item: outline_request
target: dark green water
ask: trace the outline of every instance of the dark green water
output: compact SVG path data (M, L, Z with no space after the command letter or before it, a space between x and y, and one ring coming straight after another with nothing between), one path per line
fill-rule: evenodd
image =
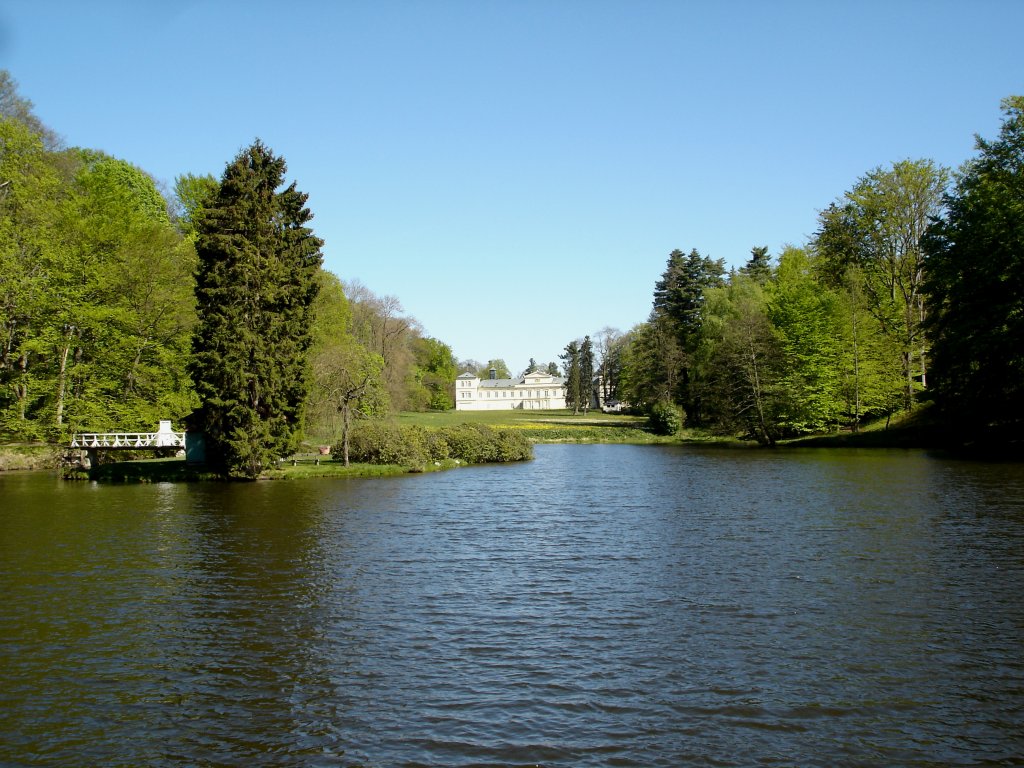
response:
M620 446L539 446L535 462L403 478L275 483L111 486L61 482L45 474L0 474L0 764L7 766L347 766L1024 765L1024 465L968 463L897 451L727 451Z

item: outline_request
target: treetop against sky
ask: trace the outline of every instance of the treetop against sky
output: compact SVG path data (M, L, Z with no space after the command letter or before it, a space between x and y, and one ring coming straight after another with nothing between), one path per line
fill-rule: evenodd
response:
M10 70L42 119L72 145L100 149L145 169L169 188L180 173L221 175L226 161L258 137L288 161L289 174L307 194L328 270L398 298L429 334L450 343L459 359L501 357L518 371L531 359L556 360L567 341L610 325L626 330L650 314L652 286L675 247L741 266L756 245L775 253L812 237L819 213L870 169L906 159L928 158L954 168L973 154L973 134L993 135L999 125L999 99L1022 90L1024 68L1018 51L1024 4L1011 0L974 2L756 3L589 2L569 0L558 3L310 3L292 8L273 2L134 4L125 2L14 4L0 10L0 65Z

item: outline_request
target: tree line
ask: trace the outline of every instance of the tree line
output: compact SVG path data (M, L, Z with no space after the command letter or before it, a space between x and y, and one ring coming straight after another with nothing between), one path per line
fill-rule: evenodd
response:
M161 417L203 425L227 472L249 474L303 437L329 442L342 422L354 413L381 415L393 411L451 407L457 365L449 345L427 336L394 296L379 296L358 283L347 284L321 267L320 242L312 232L305 194L285 181L286 163L258 140L228 163L221 178L183 174L165 191L141 168L98 151L64 146L58 135L40 121L8 72L0 70L0 436L8 440L58 440L71 431L151 429Z
M805 245L784 247L776 257L755 246L743 267L726 271L723 261L692 251L672 250L654 292L650 318L625 333L606 328L598 336L598 362L592 396L623 401L648 412L670 431L682 423L723 433L741 434L769 445L781 438L844 428L856 431L867 419L888 418L930 400L961 441L1018 440L1024 407L1024 165L1024 96L1003 100L1004 121L997 139L976 138L977 155L953 173L929 160L905 160L869 171L819 214L817 230ZM573 340L566 348L565 374L571 381L581 343Z
M215 462L225 475L252 477L305 438L331 443L359 415L453 407L453 380L462 369L509 378L504 360L456 362L448 345L426 336L397 300L324 271L306 195L286 179L286 162L257 140L228 163L221 178L182 174L169 193L135 165L94 150L68 147L38 119L6 70L0 72L0 433L5 439L59 439L69 431L150 428L160 417L184 421L206 433ZM819 215L816 234L803 246L787 246L775 257L759 246L738 270L696 251L673 250L654 288L651 315L625 334L610 328L568 344L561 358L570 409L620 402L645 410L665 432L683 423L772 443L779 438L844 427L856 430L867 418L888 417L930 398L966 439L1015 439L1022 422L1024 195L1024 97L1009 97L997 139L977 139L977 155L954 174L929 160L906 160L871 170ZM530 361L529 370L559 371L559 364Z

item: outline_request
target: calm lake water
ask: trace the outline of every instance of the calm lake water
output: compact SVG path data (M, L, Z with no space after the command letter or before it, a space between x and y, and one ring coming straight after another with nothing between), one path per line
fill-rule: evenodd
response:
M0 474L0 764L7 766L349 766L1024 765L1024 465L971 463L900 451L749 451L656 447L539 445L534 462L400 478L223 484L109 486L61 482L46 474Z

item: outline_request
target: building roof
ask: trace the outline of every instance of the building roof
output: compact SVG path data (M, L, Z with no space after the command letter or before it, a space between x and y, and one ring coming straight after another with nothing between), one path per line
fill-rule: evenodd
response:
M485 379L480 381L480 387L499 388L512 387L524 385L534 387L541 387L545 386L554 387L560 386L564 384L564 379L560 377L550 377L550 381L534 382L529 382L524 379Z
M468 371L459 375L457 379L480 380L480 387L497 388L507 388L521 385L536 386L563 386L565 381L563 377L553 376L544 372L536 371L523 377L516 379L505 378L501 379L479 379L475 373Z

